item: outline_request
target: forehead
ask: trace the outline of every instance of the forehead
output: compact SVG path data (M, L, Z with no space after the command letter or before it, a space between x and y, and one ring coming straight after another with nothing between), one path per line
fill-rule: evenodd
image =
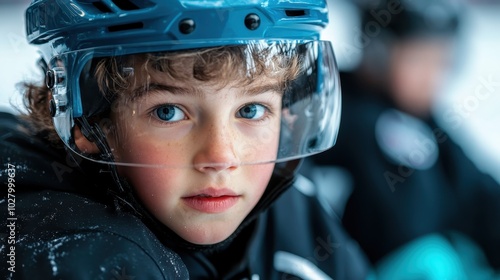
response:
M121 99L130 100L147 93L163 90L168 87L178 93L194 93L207 87L221 88L238 88L250 93L271 90L281 93L285 91L291 81L296 79L302 72L301 56L297 54L295 46L268 45L258 46L242 46L238 45L203 49L163 53L146 53L104 58L98 62L95 74L99 90L111 100Z
M173 58L169 56L164 56L156 55L151 57L139 56L130 58L130 60L127 64L133 67L123 67L122 72L126 72L132 82L131 92L133 98L139 97L149 92L167 91L174 94L199 94L207 92L209 88L215 91L225 88L239 89L244 91L249 94L256 94L260 92L269 91L281 92L283 89L286 73L289 69L274 67L263 67L259 70L248 68L247 61L241 60L229 60L228 58L215 61L208 61L196 55L180 56Z
M270 78L263 76L257 77L246 83L242 83L238 80L232 81L217 80L207 81L200 81L193 78L181 81L173 79L169 76L161 73L157 73L147 80L147 84L138 84L132 92L131 99L137 99L152 94L162 94L166 93L174 95L187 95L205 98L221 92L231 92L240 95L257 95L263 93L270 92L282 94L283 88L279 80L275 78Z

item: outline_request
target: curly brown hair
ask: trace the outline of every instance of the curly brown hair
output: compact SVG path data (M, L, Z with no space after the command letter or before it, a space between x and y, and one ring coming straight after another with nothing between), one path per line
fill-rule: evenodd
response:
M187 81L194 79L204 82L215 82L222 87L235 80L240 85L248 85L258 76L264 75L270 78L277 79L283 91L287 83L296 78L300 72L300 60L293 49L283 50L277 55L276 50L270 47L256 45L254 46L233 46L219 47L197 50L168 53L152 53L138 54L116 57L101 58L95 65L93 75L97 83L100 93L104 95L111 103L118 98L135 98L129 94L135 88L137 84L147 86L143 79L149 80L153 72L159 72L179 81ZM35 133L44 135L53 145L61 147L62 143L54 128L49 108L49 102L51 98L51 91L45 86L32 83L24 83L25 92L24 99L28 113L27 118L32 125ZM125 69L133 69L134 75L123 71Z
M62 147L62 143L55 130L50 113L49 104L51 97L51 90L46 86L44 80L42 83L30 82L25 82L21 83L24 94L24 106L27 111L20 116L29 123L29 127L33 134L42 136L47 139L50 143L56 147Z

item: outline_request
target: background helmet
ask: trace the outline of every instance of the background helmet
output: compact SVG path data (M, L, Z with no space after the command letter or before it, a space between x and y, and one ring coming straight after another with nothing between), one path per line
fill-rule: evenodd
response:
M427 0L417 1L407 0L397 1L379 0L375 1L357 0L362 13L362 26L375 32L375 28L372 25L378 24L383 31L393 37L398 39L402 39L421 36L442 36L453 35L457 32L459 24L459 1L449 0Z
M363 45L363 56L361 64L357 70L361 70L372 83L371 89L380 88L386 91L389 67L390 56L395 44L416 41L448 40L452 42L457 39L461 20L460 11L461 5L460 0L424 0L420 1L404 0L399 1L383 0L370 1L366 0L354 0L361 16L361 38Z

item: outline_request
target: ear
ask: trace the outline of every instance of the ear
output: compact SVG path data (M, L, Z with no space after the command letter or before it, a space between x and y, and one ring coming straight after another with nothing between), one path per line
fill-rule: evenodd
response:
M96 154L100 153L100 151L95 143L92 142L87 139L82 133L79 127L75 125L74 132L75 143L79 150L85 153L92 154Z

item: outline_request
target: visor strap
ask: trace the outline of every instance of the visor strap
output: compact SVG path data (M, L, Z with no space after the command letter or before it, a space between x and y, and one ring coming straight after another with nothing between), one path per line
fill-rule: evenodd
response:
M101 153L100 156L105 161L114 162L114 158L110 148L105 139L106 139L104 134L101 128L96 124L90 124L86 118L86 117L82 116L82 117L75 119L80 128L82 133L87 139L95 144Z

